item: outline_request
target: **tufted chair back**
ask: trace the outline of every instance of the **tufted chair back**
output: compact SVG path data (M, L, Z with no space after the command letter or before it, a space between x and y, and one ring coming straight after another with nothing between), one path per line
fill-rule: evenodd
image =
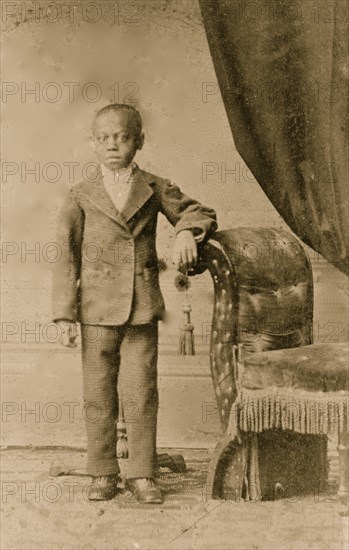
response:
M215 296L212 325L210 354L212 377L223 428L227 426L230 409L237 395L236 382L233 370L232 345L242 343L244 352L248 354L263 351L296 347L312 343L313 299L313 285L311 265L308 257L298 240L286 231L272 228L238 228L219 232L203 246L202 255L203 268L208 268L213 279Z

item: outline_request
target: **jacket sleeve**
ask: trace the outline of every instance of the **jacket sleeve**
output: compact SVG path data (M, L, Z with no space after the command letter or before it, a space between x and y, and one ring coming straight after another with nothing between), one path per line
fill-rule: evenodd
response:
M209 238L217 229L216 214L214 210L201 204L197 201L187 196L175 185L171 184L168 180L164 180L159 187L160 201L160 210L175 228L176 234L183 230L191 230L197 242L200 242Z
M53 271L52 306L53 314L53 321L64 320L68 320L74 322L78 322L79 296L79 285L81 261L81 253L84 218L84 214L79 205L78 199L73 188L68 195L60 214L56 235L57 243L60 249L60 259L54 264Z

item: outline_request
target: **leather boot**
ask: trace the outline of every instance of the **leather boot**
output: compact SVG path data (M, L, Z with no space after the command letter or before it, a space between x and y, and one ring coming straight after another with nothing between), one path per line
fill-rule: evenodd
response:
M133 478L127 480L126 485L126 489L130 490L137 499L139 503L146 504L163 504L163 497L162 493L160 489L156 483L153 478Z
M118 482L121 480L118 475L108 475L106 476L97 476L92 478L92 482L88 489L88 493L87 493L89 501L101 501L113 499L120 490L118 488Z

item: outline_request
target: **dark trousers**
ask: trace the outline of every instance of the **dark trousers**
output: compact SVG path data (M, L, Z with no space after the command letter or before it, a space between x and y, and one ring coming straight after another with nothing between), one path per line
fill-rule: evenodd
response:
M156 457L156 437L158 402L157 375L158 340L158 324L156 320L150 324L113 326L82 325L82 351L84 406L87 435L87 473L93 476L110 475L120 472L116 456L116 420L118 412L118 394L117 387L121 382L128 442L129 457L127 465L127 477L153 477Z

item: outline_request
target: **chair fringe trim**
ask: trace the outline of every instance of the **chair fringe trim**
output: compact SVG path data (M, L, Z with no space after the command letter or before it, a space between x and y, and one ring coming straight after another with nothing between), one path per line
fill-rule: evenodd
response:
M275 387L261 390L249 390L241 389L238 397L231 407L228 430L233 439L240 431L261 433L266 430L278 428L284 430L291 430L299 433L319 435L332 433L337 430L341 432L349 431L349 397L348 392L309 392Z

